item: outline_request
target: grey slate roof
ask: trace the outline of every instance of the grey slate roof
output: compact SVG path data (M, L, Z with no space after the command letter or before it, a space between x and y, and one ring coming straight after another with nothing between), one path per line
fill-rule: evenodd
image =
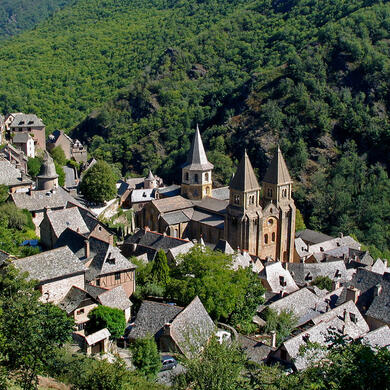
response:
M71 167L65 166L61 167L63 168L65 175L65 187L68 188L72 188L77 186L77 179L75 169Z
M72 286L66 295L62 300L62 301L57 304L60 308L70 314L83 304L83 306L89 305L97 302L93 298L88 292L79 288L75 286Z
M118 248L110 245L100 240L93 238L89 238L90 246L90 252L93 259L86 273L86 281L89 282L100 276L123 271L135 269L137 267L123 256Z
M111 334L107 328L105 328L87 336L85 336L85 339L88 345L92 345L95 344L100 341L107 339L111 336Z
M199 352L202 347L209 339L213 334L216 327L203 305L198 296L196 296L190 304L175 317L170 326L170 335L183 354L188 357L193 356Z
M182 166L189 169L196 170L211 170L214 166L208 161L200 134L199 127L197 126L196 130L191 146L190 150L188 154L186 163Z
M289 271L283 268L282 264L279 262L269 262L265 264L265 265L263 270L259 273L260 278L266 281L269 286L270 290L275 293L283 292L287 293L291 293L299 289L291 275ZM280 283L280 277L283 277L286 285L282 286Z
M166 323L171 323L174 318L184 309L182 307L166 304L150 301L143 301L138 312L134 325L131 330L129 336L132 339L142 338L148 336L154 336L161 331L161 330Z
M217 214L205 211L195 210L192 217L192 220L195 221L199 222L203 224L218 228L219 229L224 229L224 217L221 216Z
M10 186L19 185L24 183L29 184L33 182L30 179L26 178L22 178L20 170L14 167L9 161L5 160L0 160L0 184L7 185L5 186Z
M229 188L239 191L243 191L258 190L260 187L255 174L252 166L246 151L245 151L244 155L239 164L236 172L230 183Z
M29 279L33 279L42 282L53 279L65 277L71 275L85 272L85 267L68 247L64 246L65 247L58 248L32 256L13 261L14 265L23 272L29 272Z
M264 182L274 184L285 184L292 183L292 180L290 176L285 162L280 149L278 145L277 150L267 170L263 180Z
M180 210L169 213L167 213L161 216L161 219L166 222L167 225L173 225L190 221L190 219L184 212Z
M387 349L390 349L390 328L387 326L383 326L381 327L376 329L366 334L362 339L363 343L370 345L373 348L380 348L387 347Z
M12 141L14 144L18 144L27 143L29 139L33 139L32 138L28 133L22 132L16 132L13 137L12 140Z
M158 188L157 190L162 197L171 197L175 196L180 195L181 190L181 186L173 184L167 187L162 188Z
M24 209L24 208L32 212L35 211L43 211L47 207L50 209L62 208L66 207L68 203L80 206L79 202L68 193L63 189L63 188L59 187L54 190L50 191L42 190L44 191L30 191L30 193L15 193L11 194L12 199L18 208Z
M343 260L336 261L317 263L290 263L288 267L290 272L294 279L297 284L303 286L309 284L313 281L319 276L326 276L335 281L346 282L349 278L345 264Z
M245 353L248 359L258 364L266 363L270 354L273 350L271 347L249 337L239 334L238 335L238 343L240 347Z
M226 254L234 254L234 250L226 240L220 239L214 249L216 252L217 250L219 251Z
M151 201L155 199L155 189L134 189L131 193L131 202L134 203L147 202Z
M195 208L201 211L208 211L222 215L226 215L226 209L229 203L229 201L225 200L215 199L210 197L206 197L200 201L193 201Z
M104 293L108 291L108 289L97 286L92 285L90 284L86 284L85 287L85 289L88 293L93 299L97 299L99 295Z
M175 197L170 197L152 201L152 203L157 209L160 213L171 212L177 210L181 210L189 208L192 208L193 204L191 201L181 196L173 196Z
M80 212L78 207L65 208L65 209L50 211L47 212L47 217L55 233L56 237L58 237L68 228L72 230L77 231L81 234L89 233L89 230Z
M212 198L223 200L229 200L230 198L230 190L228 186L225 187L217 188L212 189Z
M333 239L334 237L329 236L319 232L308 229L305 229L300 231L296 232L295 237L297 238L301 238L305 243L310 245L319 243Z
M121 285L109 290L104 292L98 296L98 299L102 305L122 310L126 310L132 306L131 302L122 286Z
M45 126L42 121L43 120L39 118L34 114L27 114L19 113L21 114L16 114L15 117L10 126L10 128L27 127L43 127Z

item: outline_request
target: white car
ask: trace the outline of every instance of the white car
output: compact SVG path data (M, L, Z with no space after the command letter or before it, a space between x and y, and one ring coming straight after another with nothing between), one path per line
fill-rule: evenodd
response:
M230 340L231 338L231 334L229 332L222 330L218 330L215 335L217 339L217 341L221 344L226 341Z

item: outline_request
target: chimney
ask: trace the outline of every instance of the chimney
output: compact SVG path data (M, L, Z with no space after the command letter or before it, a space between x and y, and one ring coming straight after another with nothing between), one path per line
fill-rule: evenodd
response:
M356 288L351 286L352 287L348 287L346 293L346 301L352 300L355 304L356 304L360 295L360 290Z
M374 296L380 296L382 292L383 287L382 286L381 284L377 284L374 289Z
M85 240L84 242L85 256L87 258L91 257L90 256L90 245L89 240Z
M276 331L272 331L270 332L271 338L271 346L272 348L276 348Z

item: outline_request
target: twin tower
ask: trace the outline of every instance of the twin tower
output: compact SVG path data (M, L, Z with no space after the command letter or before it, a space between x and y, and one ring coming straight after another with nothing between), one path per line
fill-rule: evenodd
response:
M225 239L235 249L240 248L263 259L270 258L288 262L293 262L296 208L292 196L292 187L293 183L281 152L278 147L265 175L261 188L259 184L246 151L239 164L236 172L229 185L230 195L229 203L225 211L224 234ZM197 128L186 163L182 170L182 184L181 189L182 195L192 200L200 200L206 197L212 197L212 174L213 166L207 159L200 134L199 128Z

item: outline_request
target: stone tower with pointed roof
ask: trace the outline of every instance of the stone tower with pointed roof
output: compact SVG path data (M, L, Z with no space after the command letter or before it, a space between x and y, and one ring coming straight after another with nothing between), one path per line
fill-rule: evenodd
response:
M279 214L274 217L278 223L278 228L276 232L277 245L276 250L276 258L282 261L292 261L294 250L295 226L295 219L296 209L292 195L292 187L293 183L279 146L278 147L263 179L263 208L264 210L273 208Z
M196 130L187 159L187 160L182 169L182 177L181 194L191 200L199 200L212 195L212 173L213 165L208 161L200 134L199 127L197 126Z
M239 164L236 172L230 183L230 197L229 204L226 211L225 224L225 238L235 250L238 248L247 250L252 254L258 254L261 249L258 242L259 230L259 225L262 215L262 209L260 203L260 187L248 156L245 150L244 155Z
M247 251L251 254L256 255L263 259L270 258L283 261L293 261L295 225L295 206L291 195L292 181L279 147L265 175L263 183L263 196L260 196L260 187L247 153L245 153L230 184L230 200L226 212L224 231L226 239L235 250L239 248Z
M147 177L145 178L144 183L144 188L147 189L152 189L157 187L157 181L151 170L149 170L149 173Z
M58 176L59 176L56 172L54 161L47 151L45 151L43 161L39 175L37 177L37 184L38 190L51 190L58 187Z

